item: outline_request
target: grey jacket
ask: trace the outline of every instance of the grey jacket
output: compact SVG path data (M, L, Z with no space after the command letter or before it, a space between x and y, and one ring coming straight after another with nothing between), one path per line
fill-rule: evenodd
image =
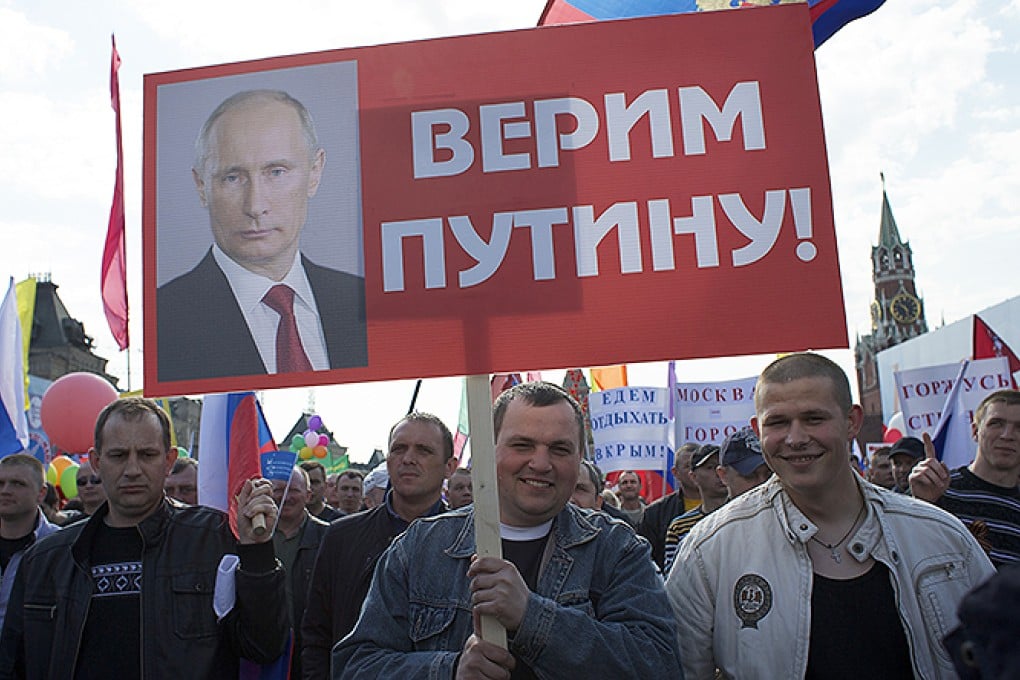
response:
M676 563L667 580L666 589L677 617L687 678L712 678L718 666L724 676L744 679L803 678L807 667L811 620L812 565L806 545L817 528L791 501L776 477L736 499L699 522L681 544ZM941 641L957 622L956 610L964 595L995 572L976 540L956 518L932 505L882 489L857 478L867 506L864 522L846 543L852 557L862 561L870 557L888 567L916 677L926 679L956 677L951 661Z

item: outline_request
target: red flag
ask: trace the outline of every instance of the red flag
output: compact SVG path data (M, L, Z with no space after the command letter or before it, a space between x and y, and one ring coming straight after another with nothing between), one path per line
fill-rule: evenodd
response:
M127 285L126 280L125 225L122 136L118 72L121 62L115 43L115 38L111 35L112 47L110 82L112 107L115 113L117 158L115 184L101 266L101 293L105 313L113 336L122 351L129 346Z
M979 316L975 314L973 328L973 350L972 359L981 359L999 357L1007 357L1009 366L1009 371L1012 376L1020 370L1020 359L1012 350ZM1016 381L1013 377L1013 389L1017 389Z

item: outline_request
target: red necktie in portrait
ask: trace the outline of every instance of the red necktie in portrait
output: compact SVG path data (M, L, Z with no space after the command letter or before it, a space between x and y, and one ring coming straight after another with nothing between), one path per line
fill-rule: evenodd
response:
M270 289L263 298L263 302L280 315L276 339L276 361L278 373L305 371L311 371L312 367L302 345L293 309L294 291L288 286L284 284L277 284Z

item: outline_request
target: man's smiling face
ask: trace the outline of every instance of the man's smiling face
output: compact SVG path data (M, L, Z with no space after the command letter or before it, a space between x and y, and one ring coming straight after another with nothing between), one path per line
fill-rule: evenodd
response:
M501 520L505 524L521 527L536 526L556 516L567 503L575 489L579 472L580 452L577 420L573 409L567 401L560 401L548 406L536 407L519 397L508 404L496 441L495 447Z
M808 377L783 382L761 382L757 389L757 413L752 423L761 440L763 455L770 468L776 473L790 493L814 496L822 493L844 475L851 474L848 443L860 427L861 414L859 406L852 406L849 413L844 413L836 398L832 381L826 377Z

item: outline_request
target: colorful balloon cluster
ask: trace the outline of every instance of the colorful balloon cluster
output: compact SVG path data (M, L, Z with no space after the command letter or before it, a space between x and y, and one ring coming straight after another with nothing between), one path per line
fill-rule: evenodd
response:
M76 477L79 464L69 457L62 455L53 459L47 467L46 478L64 498L70 499L76 497L78 493Z
M308 428L303 434L295 434L290 443L290 451L297 453L300 460L309 460L313 458L325 458L328 453L329 436L325 434L320 434L315 431L322 427L321 417L313 414L308 421Z

